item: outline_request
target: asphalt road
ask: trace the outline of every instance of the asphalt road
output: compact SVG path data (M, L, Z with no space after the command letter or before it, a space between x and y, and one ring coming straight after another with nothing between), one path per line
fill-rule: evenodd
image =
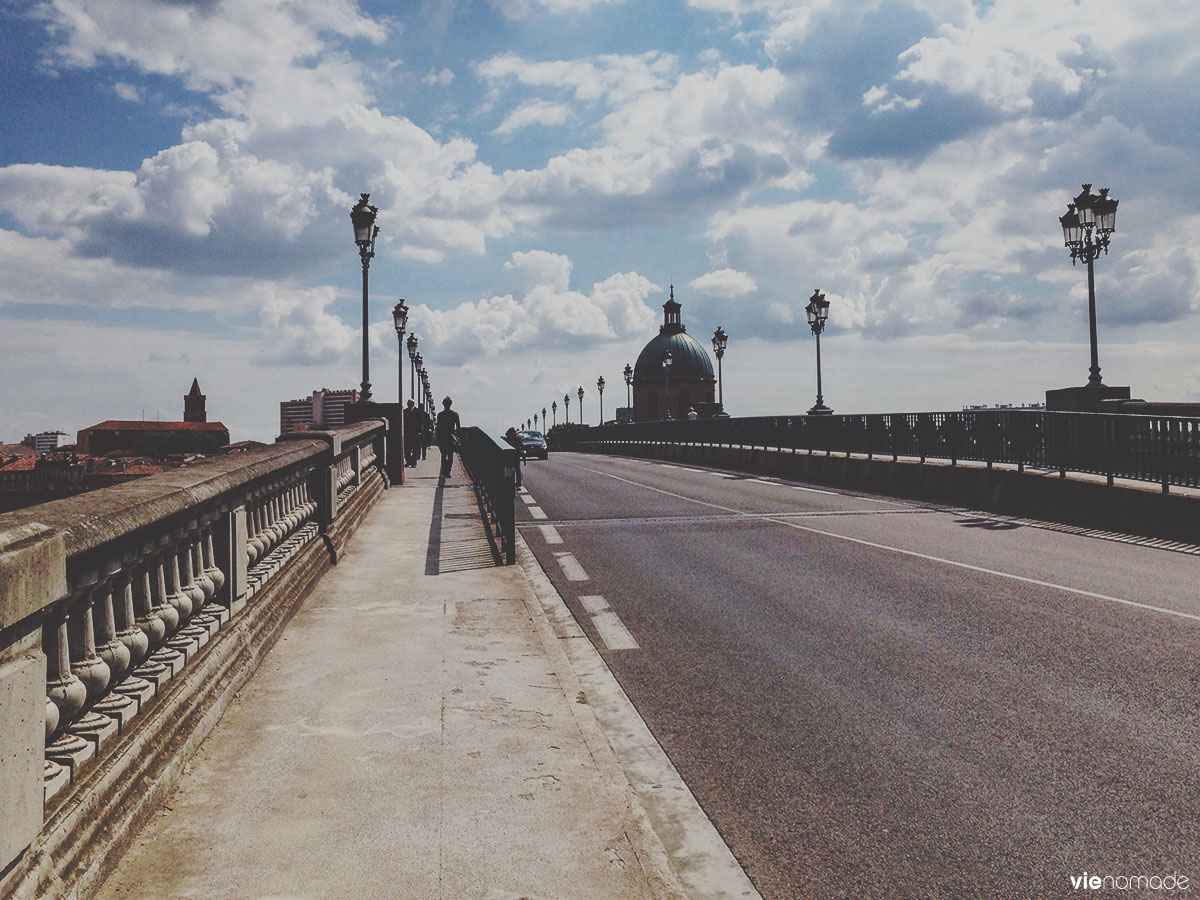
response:
M1073 876L1188 877L1191 892L1200 891L1200 556L1028 526L960 510L648 461L565 453L524 466L527 501L520 504L519 527L550 577L764 898L1052 898L1101 894L1072 888ZM1177 896L1180 891L1115 891L1110 896Z

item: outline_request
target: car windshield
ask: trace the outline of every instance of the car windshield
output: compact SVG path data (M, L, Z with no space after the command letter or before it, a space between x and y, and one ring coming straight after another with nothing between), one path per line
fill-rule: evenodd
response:
M522 431L518 433L518 438L525 440L541 440L543 437L542 433L537 431Z

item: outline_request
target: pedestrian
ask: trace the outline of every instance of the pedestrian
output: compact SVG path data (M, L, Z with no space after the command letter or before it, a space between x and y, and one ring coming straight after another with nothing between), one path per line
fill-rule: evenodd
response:
M413 399L409 399L403 414L405 462L406 467L416 467L420 452L423 439L424 419L421 410L417 408Z
M454 451L459 439L460 421L459 415L451 409L452 403L451 397L445 396L442 401L444 409L438 413L436 422L437 440L441 456L441 477L446 478L450 477Z
M515 467L515 487L521 487L522 481L522 476L521 467L524 454L524 448L519 438L515 427L510 427L506 432L504 436L507 443L518 451L517 464Z
M423 426L422 434L421 455L422 460L426 459L426 453L432 442L433 436L433 419L427 410L422 410Z

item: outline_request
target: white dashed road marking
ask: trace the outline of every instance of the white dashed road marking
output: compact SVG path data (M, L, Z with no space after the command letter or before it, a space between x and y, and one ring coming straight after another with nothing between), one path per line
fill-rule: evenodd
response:
M581 595L579 600L589 614L598 634L610 650L621 650L640 649L640 646L609 605L602 595Z
M563 540L556 528L552 525L542 525L538 527L542 534L547 544L552 545L562 544Z
M589 577L572 553L566 552L555 553L555 557L568 581L588 581Z
M532 505L536 503L536 502L532 495L524 492L521 496L522 501L528 505Z
M615 612L610 610L592 616L592 622L601 638L610 650L633 650L640 649L639 645L621 621Z
M530 506L528 509L533 519L538 520L548 519L547 515L539 506Z

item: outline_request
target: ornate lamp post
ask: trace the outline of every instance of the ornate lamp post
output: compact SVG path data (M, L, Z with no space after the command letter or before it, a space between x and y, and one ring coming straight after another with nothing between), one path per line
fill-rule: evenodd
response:
M577 392L579 401L579 421L580 425L584 424L583 420L584 416L583 411L583 405L584 389L580 385Z
M421 355L418 354L417 359L418 375L420 379L420 387L418 407L424 409L429 404L428 381L428 375L427 370L423 367Z
M544 406L541 411L541 417L543 430L547 430L549 428L545 424L545 420L547 417L547 411Z
M603 412L603 394L605 383L603 376L599 376L597 383L597 387L599 396L600 419L599 424L604 425Z
M417 381L417 407L423 407L423 396L422 391L423 385L421 377L423 369L423 358L421 353L417 352L413 359L414 370Z
M1068 212L1059 219L1063 229L1065 246L1069 249L1073 266L1078 259L1086 262L1088 273L1089 319L1091 361L1088 387L1099 387L1103 386L1098 359L1094 270L1094 262L1102 252L1108 254L1109 237L1115 230L1115 217L1119 201L1108 196L1108 188L1102 188L1099 195L1091 193L1091 184L1083 184L1081 193L1068 206Z
M552 401L551 408L553 414L552 425L556 426L557 422L556 421L557 401Z
M564 409L565 423L569 425L569 411L570 397L569 393L564 394Z
M380 228L375 224L378 208L368 203L369 193L362 193L358 202L350 212L356 243L359 249L362 266L362 380L360 400L364 402L369 401L371 396L369 378L368 339L368 273L370 260L374 257L375 242Z
M392 310L394 325L398 337L399 353L398 376L398 400L403 405L403 368L402 364L405 346L404 341L407 319L409 311L402 297Z
M418 341L418 336L414 333L409 336L406 344L410 361L411 373L410 399L415 399L416 395L416 365L415 361L417 353Z
M830 415L833 411L824 404L822 393L821 362L820 347L820 335L823 330L828 317L828 309L830 304L819 290L815 290L805 309L810 328L816 339L817 383L817 391L816 404L807 411L809 415Z
M663 354L661 363L663 368L664 374L665 420L671 420L670 409L669 386L669 374L673 359L670 350L666 350Z
M393 308L393 319L398 341L398 403L402 407L404 402L403 391L403 360L405 344L404 339L408 314L408 309L402 297ZM402 414L398 416L399 422L399 456L403 461L405 439L403 418ZM405 483L404 466L398 467L399 483Z
M627 363L623 371L624 380L627 386L627 399L628 421L633 422L633 414L631 396L631 388L633 377L633 370L631 365Z
M718 362L719 414L724 414L723 401L723 390L722 361L728 342L728 335L719 325L713 335L712 342L713 350Z

